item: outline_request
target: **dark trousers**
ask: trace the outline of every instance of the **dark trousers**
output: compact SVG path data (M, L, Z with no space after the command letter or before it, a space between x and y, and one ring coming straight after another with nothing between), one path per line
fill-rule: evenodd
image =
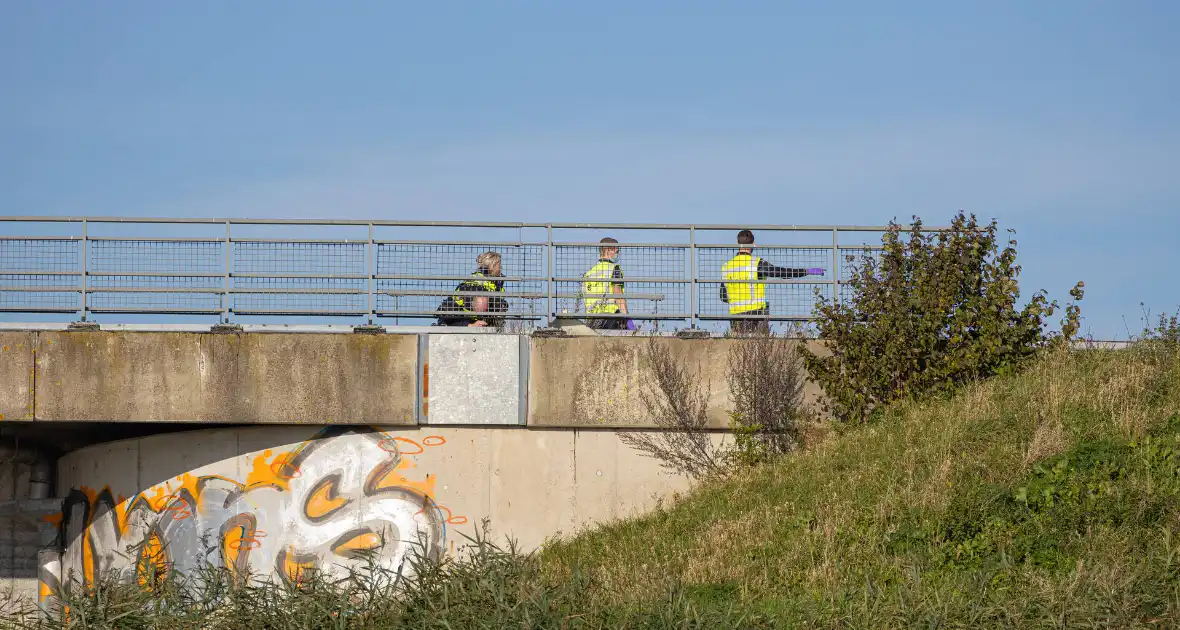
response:
M749 316L759 316L766 319L737 319L731 320L731 331L736 334L769 334L770 330L769 321L769 307L764 307L756 310L747 312L742 315Z
M627 318L613 318L588 318L587 322L587 326L592 329L599 330L627 330Z

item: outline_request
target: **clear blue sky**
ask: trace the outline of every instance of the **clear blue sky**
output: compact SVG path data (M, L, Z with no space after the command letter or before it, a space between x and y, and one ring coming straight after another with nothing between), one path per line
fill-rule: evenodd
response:
M1043 287L1060 299L1078 278L1087 281L1086 324L1098 337L1126 336L1122 317L1138 328L1141 300L1156 312L1180 306L1180 3L1168 1L680 2L42 2L7 0L0 5L0 214L490 219L503 220L877 224L915 214L941 224L962 207L1018 231L1026 292Z

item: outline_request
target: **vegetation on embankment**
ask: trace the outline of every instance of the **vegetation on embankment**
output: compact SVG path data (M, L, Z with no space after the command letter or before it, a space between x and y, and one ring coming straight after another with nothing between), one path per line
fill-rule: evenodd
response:
M963 387L954 397L892 405L873 423L853 425L789 455L709 482L651 515L599 527L528 556L482 543L468 561L417 564L418 580L397 582L391 574L361 572L342 582L310 579L300 587L241 586L226 569L210 568L200 589L184 576L169 576L157 584L106 584L94 592L68 595L69 619L30 621L25 627L125 628L621 628L880 627L1175 627L1180 624L1180 361L1180 344L1152 340L1128 350L1055 351L1013 372Z
M673 505L644 518L616 523L548 547L540 558L549 583L559 584L576 569L590 579L585 606L651 605L677 589L701 610L734 608L767 613L780 624L802 623L851 627L1115 626L1175 627L1180 624L1180 384L1180 351L1175 343L1146 342L1130 350L1057 351L1028 365L1025 370L967 386L951 398L894 405L879 421L849 430L798 453L704 486Z

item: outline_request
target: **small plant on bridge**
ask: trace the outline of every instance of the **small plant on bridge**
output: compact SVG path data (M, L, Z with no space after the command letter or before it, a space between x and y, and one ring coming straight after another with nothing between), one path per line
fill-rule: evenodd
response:
M819 337L830 344L831 354L823 357L803 347L801 353L812 378L825 390L827 410L837 419L857 422L867 420L873 411L890 402L952 389L960 384L1009 370L1043 349L1072 341L1078 332L1083 282L1076 283L1059 332L1046 332L1046 321L1059 307L1038 290L1023 308L1018 305L1020 265L1016 264L1016 241L1012 237L1001 251L995 221L982 227L974 217L959 212L948 230L933 234L924 232L917 217L907 235L893 222L885 236L879 261L866 256L849 283L852 298L845 302L820 296L815 310Z
M686 364L658 337L649 338L640 357L640 399L650 417L662 432L623 432L620 437L625 443L658 460L669 470L695 478L725 474L737 467L761 462L770 456L786 453L794 448L798 437L797 426L807 413L803 406L803 367L794 347L798 341L768 333L759 333L742 339L732 345L727 358L727 381L732 408L729 413L733 440L727 443L715 439L708 426L708 384L703 379L703 370Z
M796 350L797 341L763 332L746 337L733 345L729 353L727 379L733 408L730 413L735 445L728 455L736 463L748 465L764 461L767 457L788 453L797 445L799 424L807 419L808 412L803 403L804 376L802 363Z

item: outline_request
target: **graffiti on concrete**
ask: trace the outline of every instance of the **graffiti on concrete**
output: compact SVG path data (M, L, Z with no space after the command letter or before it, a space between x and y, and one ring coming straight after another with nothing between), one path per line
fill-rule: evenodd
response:
M416 466L412 456L446 443L442 436L428 436L419 441L393 436L373 428L358 430L327 427L291 451L276 453L268 450L248 457L250 470L241 482L217 474L184 474L127 498L85 488L73 489L64 500L61 514L55 517L63 552L58 567L42 567L41 602L59 594L61 581L71 580L92 585L98 578L142 579L147 571L175 570L189 574L209 563L229 569L234 575L297 580L310 568L330 575L343 574L359 564L373 562L385 569L408 573L407 554L418 544L427 556L437 557L443 550L447 524L458 525L467 521L434 502L434 476L411 480L406 474Z

